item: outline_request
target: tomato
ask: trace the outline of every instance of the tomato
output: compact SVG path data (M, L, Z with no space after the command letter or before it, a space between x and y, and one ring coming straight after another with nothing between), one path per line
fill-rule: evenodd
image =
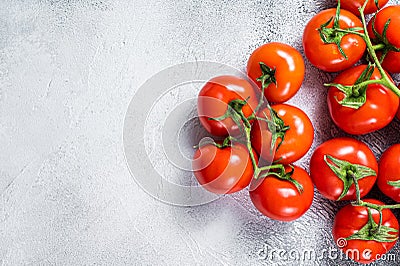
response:
M336 9L327 9L314 16L308 23L305 28L303 35L303 45L305 54L308 59L313 65L322 70L329 72L335 72L343 70L352 66L361 59L366 49L366 45L362 37L352 34L347 34L342 37L340 44L347 59L340 51L337 45L334 43L325 44L321 38L319 30L322 25L327 22L336 15ZM342 29L347 29L355 27L362 27L362 24L359 18L347 10L341 10L339 18L339 27ZM328 28L332 28L334 19L328 24ZM333 38L334 32L330 38Z
M379 172L377 182L378 186L383 193L391 198L397 202L400 202L400 144L395 144L386 150L383 154L380 160L379 165ZM390 184L388 182L397 182Z
M335 138L325 142L318 146L311 157L310 164L310 175L318 191L326 198L332 200L352 200L356 199L355 187L353 181L350 170L357 176L361 197L364 197L372 188L376 180L376 175L378 172L378 164L374 155L367 145L355 139L349 138ZM342 174L339 178L323 158L328 155L340 160L345 161L353 165L344 166L340 169ZM374 173L367 172L361 179L360 176L363 171L360 167L354 170L354 165L365 166L376 172ZM330 163L336 165L333 161L327 157L326 160Z
M289 45L277 42L273 42L262 45L251 54L247 64L247 75L262 89L262 83L256 79L260 78L263 74L260 66L260 62L264 63L270 68L275 70L275 75L276 83L271 83L264 91L264 95L269 102L281 103L286 101L293 97L300 88L304 78L305 70L304 61L301 54L296 49Z
M358 16L360 15L359 8L363 6L365 0L341 0L340 3L342 8L347 10ZM386 5L389 0L378 0L378 6L376 5L375 0L369 0L364 10L364 14L370 14L374 13L379 9Z
M370 23L374 22L374 27L377 32L382 35L385 25L390 18L390 20L386 33L387 42L396 47L400 48L400 37L398 33L398 30L400 26L400 5L395 5L393 6L389 6L382 9L377 13L375 19L371 19ZM375 37L372 31L370 28L371 32L369 32L370 36Z
M367 225L369 220L368 211L366 207L357 206L347 205L338 212L335 217L332 231L334 240L337 244L347 256L356 261L363 263L369 263L382 257L382 255L387 253L395 244L396 240L389 242L380 242L373 240L352 239L348 240L345 239L360 231L360 229ZM388 209L383 209L382 214L382 225L399 231L399 225L397 220L393 213ZM379 221L379 214L377 210L371 209L371 214L376 225ZM374 204L383 205L383 203L374 199L369 199L364 202L369 202ZM393 232L389 233L394 237L398 236L398 233ZM372 232L373 229L368 231Z
M275 147L276 150L273 158L281 164L288 164L297 161L305 155L312 145L314 137L314 129L312 123L307 115L300 109L294 106L286 104L276 104L271 106L273 110L277 113L278 117L282 119L285 126L289 126L289 129L284 134L283 142L278 137ZM252 144L254 148L261 157L267 161L271 161L271 133L266 122L260 121L253 124L252 133ZM269 114L269 109L264 109L259 114L260 117L265 117L265 114ZM281 141L281 145L276 149L276 147ZM281 129L277 128L275 129L278 131Z
M310 207L312 203L314 193L312 181L306 171L300 167L294 166L294 170L292 178L302 185L303 189L302 193L299 192L294 184L286 180L283 180L271 175L264 178L260 182L255 188L250 190L250 198L256 208L264 215L272 219L283 221L291 221L296 219L303 215ZM289 172L290 168L286 166L286 171Z
M192 167L195 177L202 186L209 191L218 194L229 194L239 191L248 186L252 178L254 172L253 167L249 153L246 147L239 143L235 143L231 146L223 148L219 148L212 144L207 144L201 147L195 152Z
M277 104L272 106L273 109L289 128L285 133L285 135L281 145L275 152L274 160L279 160L279 163L288 164L298 160L304 156L310 148L313 142L314 136L314 128L308 116L300 109L294 106L286 104Z
M257 91L250 82L239 77L231 76L218 76L208 81L201 90L198 97L197 107L199 118L201 123L207 131L216 136L238 135L240 132L238 125L234 122L232 118L226 118L220 121L211 120L208 118L217 118L222 116L228 111L228 103L234 100L247 100L247 104L243 106L243 112L246 117L252 114L258 104L258 98Z
M390 51L389 51L385 57L382 63L382 67L386 70L391 73L400 73L400 52Z
M328 92L327 101L330 115L335 124L347 133L357 135L369 133L381 129L390 123L395 116L399 105L399 99L394 92L382 85L376 84L372 84L367 87L366 94L366 102L358 109L342 106L338 101L344 100L345 94L336 87L330 87ZM367 67L366 65L360 65L342 72L338 75L333 82L344 85L353 85L362 73ZM381 75L376 67L370 79L380 79Z
M372 24L379 35L382 35L386 24L389 19L391 20L387 29L386 36L388 44L400 49L400 35L398 34L398 30L400 27L400 5L396 5L394 6L389 6L381 10L377 13L375 18L371 19L368 24L368 33L370 37L373 41L377 43L381 43L383 36L377 39L372 29ZM400 53L392 50L387 53L381 65L388 71L392 73L400 73Z

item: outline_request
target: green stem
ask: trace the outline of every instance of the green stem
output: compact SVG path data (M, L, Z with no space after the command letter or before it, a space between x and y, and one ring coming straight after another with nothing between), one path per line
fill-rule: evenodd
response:
M260 167L259 167L256 159L254 155L253 148L251 144L251 125L248 119L243 113L244 112L240 111L238 113L240 117L243 122L245 134L245 144L249 152L252 164L254 171L253 178L256 179L262 177L261 173L265 171L267 171L275 169L279 169L281 174L275 174L280 178L286 180L293 183L296 187L298 189L299 193L302 193L303 189L302 185L297 182L296 180L292 179L290 175L288 176L284 176L285 171L285 167L281 164L274 164L266 166Z
M335 30L335 31L344 33L349 34L354 34L359 36L363 38L365 38L365 34L363 33L352 30L349 30L338 28L336 29Z
M251 143L251 125L248 119L243 113L242 111L238 112L238 113L243 121L245 133L246 142L246 146L249 152L251 161L253 166L254 171L253 178L257 179L261 171L257 164L257 161L254 155L253 149Z
M374 209L378 211L382 211L384 209L398 209L400 208L400 204L384 205L379 205L367 202L361 200L359 204L356 205L360 206L367 207Z
M385 48L386 46L386 45L382 43L378 43L380 44L372 45L372 49L376 51L376 50L380 50Z
M354 174L353 177L353 181L355 185L356 195L356 204L360 206L362 206L366 203L361 200L359 184L358 185L358 181L355 176ZM375 230L375 233L379 232L380 229L382 224L382 218L383 220L382 214L382 210L378 210L380 216L378 226ZM380 205L375 205L378 206Z
M354 85L354 89L359 88L373 84L379 84L389 88L399 97L400 97L400 89L397 88L390 80L386 75L386 79L385 77L380 78L382 79L371 80L367 80L360 83L355 86ZM394 88L391 88L392 87Z
M382 211L378 211L379 213L379 222L377 227L374 231L373 233L378 233L382 226L383 220L383 216Z
M257 77L257 81L261 82L261 92L259 101L257 106L252 115L248 117L248 120L256 119L255 118L257 115L257 113L264 104L265 100L265 98L264 94L265 90L270 84L275 83L276 85L275 70L276 69L272 69L269 67L263 62L259 62L260 68L262 74L258 79Z
M245 130L246 142L246 146L249 152L253 167L254 171L253 178L257 179L261 171L257 164L257 161L254 155L254 154L250 139L251 133L251 127L247 127L245 122ZM248 121L243 114L244 119L248 122Z
M378 211L379 213L379 222L377 227L374 231L374 233L380 232L379 231L382 226L383 220L382 222L383 217L382 212L383 209L398 209L400 208L400 204L386 205L380 205L367 202L361 200L360 191L358 181L354 175L353 177L353 181L355 185L356 193L356 202L352 205L361 206L374 209Z
M281 164L273 164L269 166L264 166L258 169L260 169L260 172L274 169L282 169L280 170L284 169L284 166Z
M361 195L359 186L358 181L355 175L353 174L352 176L355 187L356 193L356 203L358 206L361 202Z
M362 82L356 85L358 87L362 87L367 86L373 84L377 84L386 85L385 81L382 77L382 79L378 79L368 80Z
M254 114L256 117L257 113L263 105L265 100L264 92L266 87L267 87L272 83L268 83L266 86L264 83L261 89L261 92L259 102L253 114Z
M379 213L379 222L377 226L373 233L374 234L380 233L379 232L382 227L383 219L382 210L385 209L396 209L400 208L400 204L386 205L380 205L367 202L361 200L360 191L358 182L357 178L353 175L353 181L355 186L356 194L356 201L353 205L366 207L368 208L377 210Z
M364 12L366 5L368 1L365 1L364 5L359 9L363 27L365 34L363 34L363 38L366 44L369 55L370 55L379 71L382 77L383 82L382 84L393 91L399 98L400 96L400 91L397 87L390 79L383 68L376 54L374 47L368 34L367 25Z
M379 213L379 222L377 227L374 231L374 233L378 233L382 226L382 222L383 217L382 212L383 209L396 209L400 208L400 204L386 205L380 205L367 202L361 200L360 190L357 178L353 175L353 181L355 186L356 194L356 202L352 205L361 206L374 209L378 211Z

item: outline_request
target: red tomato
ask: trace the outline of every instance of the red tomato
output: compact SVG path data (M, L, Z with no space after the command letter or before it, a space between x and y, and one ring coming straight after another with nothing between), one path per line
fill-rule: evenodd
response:
M366 49L366 45L364 41L361 37L354 34L347 34L341 39L340 44L348 59L340 53L338 47L335 43L325 44L321 38L319 30L322 25L327 22L336 15L336 9L327 9L314 16L308 23L305 28L303 35L303 45L305 54L308 59L313 65L322 70L329 72L335 72L343 70L352 66L361 59ZM347 29L355 27L363 27L360 19L350 12L346 10L340 10L339 25L341 29ZM333 26L333 18L328 27L330 28Z
M379 11L376 15L375 19L371 19L368 24L368 33L371 38L374 39L374 42L381 42L382 40L377 39L372 29L372 23L374 23L374 27L378 34L382 35L386 23L390 18L390 22L386 32L387 42L395 47L400 48L400 36L398 33L400 26L400 5L396 5L394 6L389 6ZM392 73L400 73L400 52L389 51L382 62L382 66L388 71Z
M207 131L216 136L236 135L240 133L240 130L236 123L230 117L220 121L212 120L208 118L217 118L223 116L228 109L228 103L237 99L244 100L248 99L247 104L243 106L243 112L245 116L251 115L258 105L258 99L257 92L249 81L235 76L219 76L212 79L206 83L199 93L197 108L200 121Z
M347 161L349 163L368 167L378 173L378 164L374 155L367 145L355 139L349 138L335 138L322 143L314 152L310 161L310 175L316 187L323 196L331 200L338 200L343 193L344 195L340 200L352 200L356 199L355 187L351 176L348 170L352 170L356 174L362 172L359 170L355 170L350 167L349 166L343 169L343 176L342 177L345 181L338 177L324 160L324 157L329 155L340 160ZM364 197L372 188L376 180L377 176L372 174L357 180L358 181L361 197ZM348 191L346 194L344 182L349 182Z
M365 0L340 0L341 8L342 8L347 10L358 16L360 15L359 8L363 6ZM364 10L364 14L370 14L374 13L385 5L387 4L388 0L379 0L378 2L378 6L376 5L375 0L369 0Z
M389 51L385 57L382 63L382 66L383 68L391 73L400 73L400 52L390 51Z
M398 33L400 25L400 5L395 5L393 6L389 6L382 9L376 14L375 20L371 18L371 22L374 22L374 26L376 31L381 35L382 35L385 25L390 18L390 22L386 32L387 41L392 45L396 47L400 48L400 37ZM371 30L372 36L374 36L372 32Z
M378 186L383 193L391 198L397 202L400 202L400 144L395 144L386 150L383 154L380 160L379 165L379 172L377 182ZM397 183L388 184L388 182L395 182Z
M235 142L232 146L221 149L211 144L207 144L201 147L195 152L192 167L194 171L194 174L200 184L209 191L218 194L229 194L239 191L248 186L252 178L254 172L252 163L247 148L243 145Z
M286 104L277 104L271 106L272 108L283 121L285 126L289 126L289 129L285 133L283 142L275 152L273 160L278 161L282 164L289 164L298 160L304 156L311 147L314 137L314 128L308 116L299 108ZM262 121L259 121L253 124L252 133L252 144L254 148L261 157L267 161L271 161L271 132L269 131L267 123ZM264 109L259 114L260 117L265 117L264 114L269 115L269 109ZM281 138L278 137L277 144L281 143ZM278 127L276 131L280 131Z
M301 54L294 48L286 44L274 42L263 45L255 50L251 55L248 61L247 68L248 76L262 89L261 82L256 80L262 76L262 72L260 66L260 62L264 63L270 68L275 70L275 75L276 83L271 83L264 91L264 95L269 102L281 103L286 101L293 97L300 88L304 78L305 70L304 61Z
M250 197L255 207L266 216L272 219L283 221L291 221L296 219L303 215L310 207L312 203L314 193L312 181L306 171L300 167L294 166L294 170L292 178L302 185L303 189L302 193L299 192L294 184L288 181L280 179L272 175L264 178L258 186L250 191ZM286 168L287 173L291 170L288 166Z
M367 87L366 98L366 102L358 109L343 106L337 102L341 101L346 95L336 87L330 87L329 89L327 98L328 106L331 117L335 124L347 133L357 135L369 133L383 128L391 122L395 116L399 105L399 99L396 94L389 89L382 85L376 84L372 84ZM344 85L353 85L367 66L365 65L360 65L340 73L333 82ZM375 69L370 79L375 79L376 80L381 78L379 71Z
M380 242L372 240L363 240L357 239L345 240L349 237L356 233L362 228L368 224L369 218L368 212L366 207L356 206L349 204L340 210L336 215L333 226L333 237L336 243L349 258L362 263L369 263L382 257L382 255L387 253L395 244L396 240L389 242ZM388 209L383 209L382 214L382 225L399 231L399 225L397 220L393 213ZM371 208L371 213L374 221L377 225L379 221L379 212ZM383 205L383 203L374 199L369 199L364 201L376 204ZM398 236L398 233L390 233L394 237Z

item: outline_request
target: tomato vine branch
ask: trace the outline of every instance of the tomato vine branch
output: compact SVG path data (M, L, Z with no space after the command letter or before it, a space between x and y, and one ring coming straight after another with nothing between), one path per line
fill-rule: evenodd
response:
M352 176L353 182L355 186L356 196L356 201L352 203L355 206L359 206L366 207L369 213L369 224L372 236L382 235L390 232L394 232L392 228L382 227L383 221L383 215L382 213L383 209L396 209L400 208L400 204L386 205L381 205L375 204L361 200L360 190L359 186L358 181L355 175ZM376 224L373 220L371 215L370 214L370 209L373 209L379 212L379 221L378 223L375 227L374 224ZM384 242L387 240L393 241L392 239L392 235L388 234L380 240L380 242ZM382 229L384 232L380 235Z
M399 98L400 96L400 91L397 87L390 79L383 68L378 58L373 45L369 36L367 28L367 24L365 19L365 15L364 11L368 1L365 1L362 7L359 8L359 10L363 27L364 31L365 34L364 34L363 38L366 44L368 53L373 60L380 73L382 77L381 82L381 84L392 90Z

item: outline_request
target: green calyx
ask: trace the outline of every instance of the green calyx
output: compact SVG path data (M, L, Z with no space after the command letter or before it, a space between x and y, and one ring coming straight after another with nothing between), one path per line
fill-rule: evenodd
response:
M267 123L268 127L268 128L272 133L271 148L271 152L272 152L279 138L280 140L276 149L278 150L279 148L282 144L284 140L286 132L290 129L290 126L286 125L285 124L283 120L279 117L277 113L272 107L268 105L267 109L268 108L270 115L271 118L268 118L268 115L265 113L263 113L263 117L257 117L258 120L262 121Z
M205 140L201 141L198 145L193 146L194 149L197 149L207 145L212 145L221 149L232 146L234 141L235 142L242 143L242 141L241 140L231 136L229 136L225 138L222 143L218 143L213 140L214 139L208 138L204 141Z
M354 184L354 179L357 181L368 176L376 176L376 172L372 169L368 167L361 165L356 164L352 164L347 161L338 159L329 155L324 155L324 161L328 166L343 183L343 190L337 201L341 200L348 192L352 184Z
M374 0L374 3L378 11L380 9L379 2L379 0Z
M380 44L375 46L376 47L383 52L379 60L381 64L389 51L400 52L400 48L393 45L388 41L387 36L387 31L389 26L391 22L391 19L388 19L385 24L381 35L378 33L375 27L375 21L376 17L375 15L372 19L372 30L375 36L373 40L371 40L375 43Z
M339 51L345 59L349 59L348 58L343 49L341 45L341 41L344 36L348 34L360 34L357 32L363 30L363 28L358 27L350 28L345 30L340 28L339 22L340 20L340 1L338 1L335 17L331 17L326 23L322 24L318 30L320 35L321 40L326 44L335 44L337 47ZM333 20L333 27L329 28L328 26Z
M398 181L388 181L387 184L394 187L399 188L400 188L400 180L396 180Z
M300 195L301 194L302 194L304 190L303 186L297 181L296 180L292 178L292 176L294 172L294 168L292 165L288 165L291 167L291 171L287 172L285 170L284 166L281 164L275 164L271 166L267 166L265 170L271 170L272 168L273 170L274 171L269 171L258 176L260 177L257 178L262 178L273 177L292 183L296 188ZM261 170L264 170L264 169L261 168Z
M382 225L378 225L374 220L372 216L371 209L367 207L368 215L368 222L358 231L352 235L346 238L346 240L364 240L368 241L387 242L393 242L398 239L397 234L398 230L387 226ZM380 217L382 217L382 212L380 212Z
M259 102L252 116L249 117L249 119L253 119L256 117L256 113L263 107L265 99L264 94L265 91L268 86L272 83L276 85L278 84L277 83L275 75L276 69L273 69L269 67L263 62L259 62L260 69L262 73L262 75L256 79L257 81L261 82L261 92Z
M230 118L233 120L240 130L242 134L244 134L242 124L242 118L243 114L242 107L246 105L249 98L245 99L247 100L237 99L233 100L228 103L228 107L224 115L221 116L216 118L209 118L209 120L220 121Z
M345 107L353 108L354 109L358 109L365 104L366 100L366 94L368 85L380 83L380 80L370 80L371 77L376 67L372 64L369 64L361 74L354 84L355 85L344 85L335 83L323 84L326 86L331 86L335 87L344 93L344 98L340 101L336 98L337 102L341 105Z
M261 82L262 88L263 89L267 88L271 83L272 83L276 84L276 80L275 75L276 69L273 69L269 67L263 62L259 62L260 67L262 74L258 79L257 77L257 81ZM262 95L261 97L263 97Z
M368 2L369 1L365 1L363 7L359 8L361 19L363 26L363 30L366 34L356 33L357 34L362 37L366 44L368 53L370 60L372 60L378 69L382 77L379 83L380 83L388 88L393 91L396 95L400 97L400 90L393 82L382 67L381 63L382 59L383 61L384 55L379 59L375 51L376 50L383 49L385 45L381 44L373 45L369 36L364 11Z

